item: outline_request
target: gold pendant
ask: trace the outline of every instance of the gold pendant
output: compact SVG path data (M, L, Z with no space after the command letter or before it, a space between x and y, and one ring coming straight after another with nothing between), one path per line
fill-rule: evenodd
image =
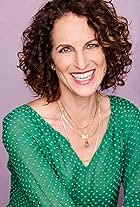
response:
M82 139L86 140L85 141L84 146L87 147L89 146L88 138L88 134L82 134Z
M89 147L89 143L87 139L85 141L85 145L84 143L85 147Z
M82 139L87 140L88 138L88 134L82 134Z

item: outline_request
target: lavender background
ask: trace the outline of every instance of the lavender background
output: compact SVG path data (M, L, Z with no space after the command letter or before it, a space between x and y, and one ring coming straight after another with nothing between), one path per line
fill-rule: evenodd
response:
M33 95L26 87L23 80L23 76L21 72L16 67L18 64L18 60L16 54L20 50L21 46L21 40L20 42L21 35L26 26L30 23L31 16L33 16L46 0L23 0L25 1L17 0L0 0L0 67L1 71L0 78L0 104L1 108L0 113L0 119L2 123L3 116L17 106L33 99ZM118 89L116 94L126 98L133 102L136 106L140 107L140 83L139 85L140 77L139 65L140 51L140 12L140 0L114 0L113 2L117 9L119 14L126 16L131 23L130 27L131 31L131 38L133 42L133 70L129 74L128 78L127 83L124 87ZM9 197L10 178L10 174L7 169L6 165L8 157L6 152L2 144L1 137L0 135L0 207L5 207ZM123 193L121 193L118 206L121 207ZM0 131L1 133L2 128L1 126Z

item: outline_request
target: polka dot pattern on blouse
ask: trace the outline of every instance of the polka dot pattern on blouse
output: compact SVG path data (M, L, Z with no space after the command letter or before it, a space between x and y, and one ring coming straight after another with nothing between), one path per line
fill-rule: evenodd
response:
M125 194L123 207L140 207L140 112L134 105L125 99L113 96L110 96L111 110L110 118L107 130L98 149L97 150L88 166L85 167L64 136L50 125L35 111L29 106L23 105L15 109L4 118L3 125L3 142L9 155L8 167L11 173L11 184L10 199L8 207L83 207L115 207L117 203L121 181L123 185Z

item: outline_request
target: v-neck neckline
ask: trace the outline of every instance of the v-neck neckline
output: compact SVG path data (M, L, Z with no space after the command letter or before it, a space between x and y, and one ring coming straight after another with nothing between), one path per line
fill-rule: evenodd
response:
M108 96L110 100L110 113L111 111L110 116L108 122L107 128L103 137L102 138L102 139L98 147L92 156L90 162L89 161L88 165L85 165L82 161L78 155L72 147L70 143L64 135L56 129L41 116L35 109L30 106L26 104L22 105L24 106L31 110L40 120L42 122L47 126L48 126L53 133L55 133L61 137L67 146L70 150L73 155L77 161L84 169L89 169L93 162L93 160L96 160L96 158L100 151L104 143L109 132L110 130L111 132L111 125L113 117L113 107L112 96Z

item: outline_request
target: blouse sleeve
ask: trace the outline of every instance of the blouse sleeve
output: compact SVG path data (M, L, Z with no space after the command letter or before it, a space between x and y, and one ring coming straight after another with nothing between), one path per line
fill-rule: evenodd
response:
M14 113L10 113L10 115L7 115L3 122L3 141L6 149L9 155L9 164L12 168L11 173L14 172L18 178L18 179L24 190L29 199L33 202L35 206L48 207L73 207L75 206L72 200L62 184L60 182L58 177L50 165L40 149L39 146L31 133L27 129L27 124L31 124L26 121L24 117Z
M124 174L123 178L124 194L124 200L123 207L129 207L127 206L136 207L140 207L140 112L136 107L131 110L130 109L129 114L126 115L129 116L129 121L130 125L128 124L128 120L126 125L127 129L129 132L127 136L128 138L125 143L125 147L124 154L125 154L124 159ZM128 129L129 127L129 131Z

